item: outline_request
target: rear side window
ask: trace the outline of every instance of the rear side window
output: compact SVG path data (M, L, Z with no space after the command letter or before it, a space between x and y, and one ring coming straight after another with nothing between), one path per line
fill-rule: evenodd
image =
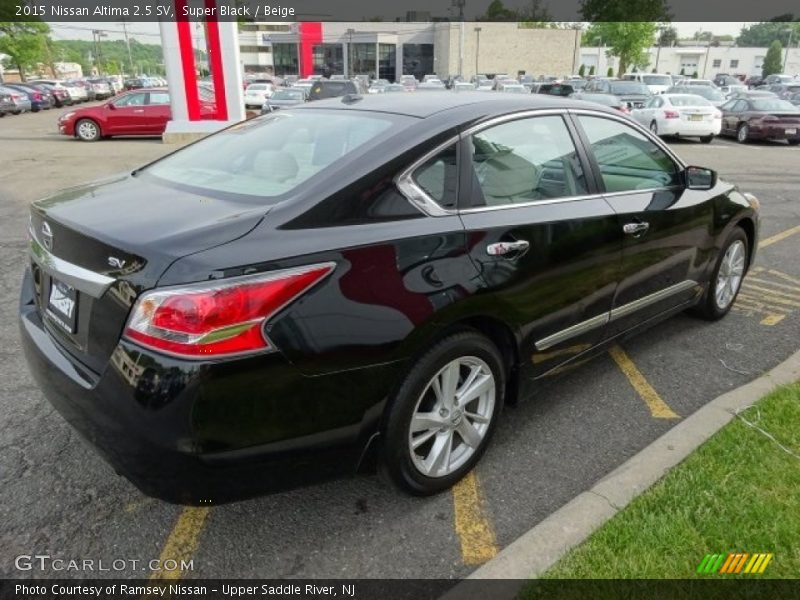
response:
M458 178L456 145L452 144L422 164L414 173L413 178L417 185L422 189L434 200L443 207L455 207L457 200L457 182Z
M149 97L149 105L164 105L170 103L170 98L168 92L150 92Z
M678 165L657 145L630 126L615 120L597 117L580 116L579 120L587 136L593 153L599 168L606 191L610 193L663 188L679 184L680 180Z
M486 129L474 134L471 139L472 145L473 187L479 187L483 199L475 199L475 190L473 189L473 205L486 206L495 206L526 203L587 194L584 174L568 129L560 116L544 116L517 120Z

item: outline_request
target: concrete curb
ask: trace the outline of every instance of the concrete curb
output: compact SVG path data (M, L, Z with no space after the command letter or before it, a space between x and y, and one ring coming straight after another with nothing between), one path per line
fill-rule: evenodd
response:
M581 543L594 531L662 477L734 418L735 411L750 405L778 386L800 380L800 350L782 363L756 379L713 400L685 419L601 480L588 491L582 493L510 544L491 560L473 572L467 579L496 579L515 580L518 584L508 588L509 597L513 597L527 580L542 574L571 549ZM459 598L469 595L470 588L459 583L443 598Z

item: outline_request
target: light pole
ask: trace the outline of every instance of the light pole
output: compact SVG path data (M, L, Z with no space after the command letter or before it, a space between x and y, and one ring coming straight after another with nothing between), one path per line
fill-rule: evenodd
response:
M783 65L782 72L786 74L786 69L788 61L789 53L791 48L792 38L793 40L794 27L783 31L788 32L789 36L785 55Z
M479 73L479 51L480 37L480 33L482 29L481 27L475 27L474 30L476 33L476 54L475 59L476 69L476 78Z
M348 73L347 77L351 79L353 78L352 65L352 39L355 29L349 27L346 31L349 39L348 44L348 58L347 63L348 69Z

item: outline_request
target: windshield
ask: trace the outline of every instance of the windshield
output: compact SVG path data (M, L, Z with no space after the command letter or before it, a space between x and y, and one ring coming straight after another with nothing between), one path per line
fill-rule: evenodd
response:
M787 101L778 99L755 99L751 101L752 108L757 111L797 111L796 107Z
M279 113L241 123L168 156L144 169L144 173L168 182L185 186L203 192L224 192L263 200L288 193L307 180L391 128L398 130L411 119L394 115L320 110L302 110L292 114Z
M678 107L705 106L711 106L711 103L707 100L697 95L686 95L682 96L672 96L668 99L672 105Z
M634 94L649 95L649 89L642 83L634 81L615 81L610 83L610 89L612 94Z
M667 86L672 85L671 77L667 76L659 75L644 75L643 78L645 85L652 85Z

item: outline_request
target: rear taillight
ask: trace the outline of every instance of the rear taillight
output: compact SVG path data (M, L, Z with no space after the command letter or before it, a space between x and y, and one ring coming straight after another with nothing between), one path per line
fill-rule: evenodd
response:
M41 101L43 97L41 93L37 92L36 92L32 94L34 102L35 101Z
M773 115L766 115L760 120L770 122L779 121L779 118Z
M676 111L666 110L664 112L664 117L667 119L676 119L680 118L680 114Z
M622 105L616 107L618 111L622 112L627 114L630 113L630 109L626 106Z
M169 354L192 358L212 358L261 352L272 349L263 332L264 325L269 318L299 297L332 272L335 266L332 262L304 267L189 286L146 292L137 300L124 332L125 337L146 347Z

